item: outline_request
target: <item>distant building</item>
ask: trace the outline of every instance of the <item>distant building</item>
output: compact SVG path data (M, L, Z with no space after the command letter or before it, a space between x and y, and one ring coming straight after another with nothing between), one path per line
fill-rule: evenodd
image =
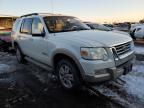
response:
M3 15L0 14L0 29L12 29L13 23L16 19L17 18L19 18L17 16Z

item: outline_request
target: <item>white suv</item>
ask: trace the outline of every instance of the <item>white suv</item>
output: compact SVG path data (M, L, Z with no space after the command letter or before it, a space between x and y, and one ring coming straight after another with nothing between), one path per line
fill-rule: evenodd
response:
M115 79L122 75L126 74L132 70L133 61L135 57L134 54L134 47L133 42L131 38L122 34L110 32L90 30L90 28L75 17L56 14L42 14L35 13L31 14L25 15L17 19L13 27L12 35L13 45L16 50L16 55L17 59L20 63L24 63L25 60L32 62L46 69L55 73L58 77L61 84L65 89L70 90L74 89L78 87L85 82L100 82Z
M144 25L140 25L142 26L137 26L134 28L133 35L133 36L136 40L137 38L144 39Z

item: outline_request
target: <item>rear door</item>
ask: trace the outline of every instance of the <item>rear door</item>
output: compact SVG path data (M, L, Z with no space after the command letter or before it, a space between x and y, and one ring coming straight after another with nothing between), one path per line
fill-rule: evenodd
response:
M25 55L30 56L32 56L30 55L34 52L31 50L32 34L32 23L33 19L31 18L26 18L24 19L23 19L20 30L19 32L20 32L18 36L19 38L19 44L22 51Z

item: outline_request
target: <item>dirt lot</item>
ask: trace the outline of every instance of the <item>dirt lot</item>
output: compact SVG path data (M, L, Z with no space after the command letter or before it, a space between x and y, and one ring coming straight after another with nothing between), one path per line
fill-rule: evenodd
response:
M112 108L129 108L127 107L135 108L137 105L137 108L142 108L144 104L144 98L139 97L139 95L143 97L144 96L144 92L134 88L135 86L133 88L133 82L138 81L136 85L142 84L139 86L143 86L143 84L144 80L142 83L136 78L135 77L144 76L143 72L135 70L137 69L144 65L143 62L141 63L138 62L135 68L134 67L134 72L127 76L128 77L123 77L115 83L113 81L97 87L107 96L105 97L92 95L91 93L86 90L82 90L72 93L64 91L58 83L59 82L55 81L51 74L44 70L30 63L28 63L24 65L19 64L16 59L14 55L7 53L0 52L0 108L59 108ZM114 95L115 99L111 99L110 100L109 95ZM144 89L142 88L140 87L140 89ZM132 91L130 90L134 90L134 92ZM136 80L132 79L135 78Z

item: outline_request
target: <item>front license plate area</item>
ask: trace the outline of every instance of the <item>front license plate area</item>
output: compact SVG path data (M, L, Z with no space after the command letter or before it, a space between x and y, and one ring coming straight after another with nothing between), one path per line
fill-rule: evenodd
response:
M124 75L125 75L132 71L132 63L130 62L124 65Z

